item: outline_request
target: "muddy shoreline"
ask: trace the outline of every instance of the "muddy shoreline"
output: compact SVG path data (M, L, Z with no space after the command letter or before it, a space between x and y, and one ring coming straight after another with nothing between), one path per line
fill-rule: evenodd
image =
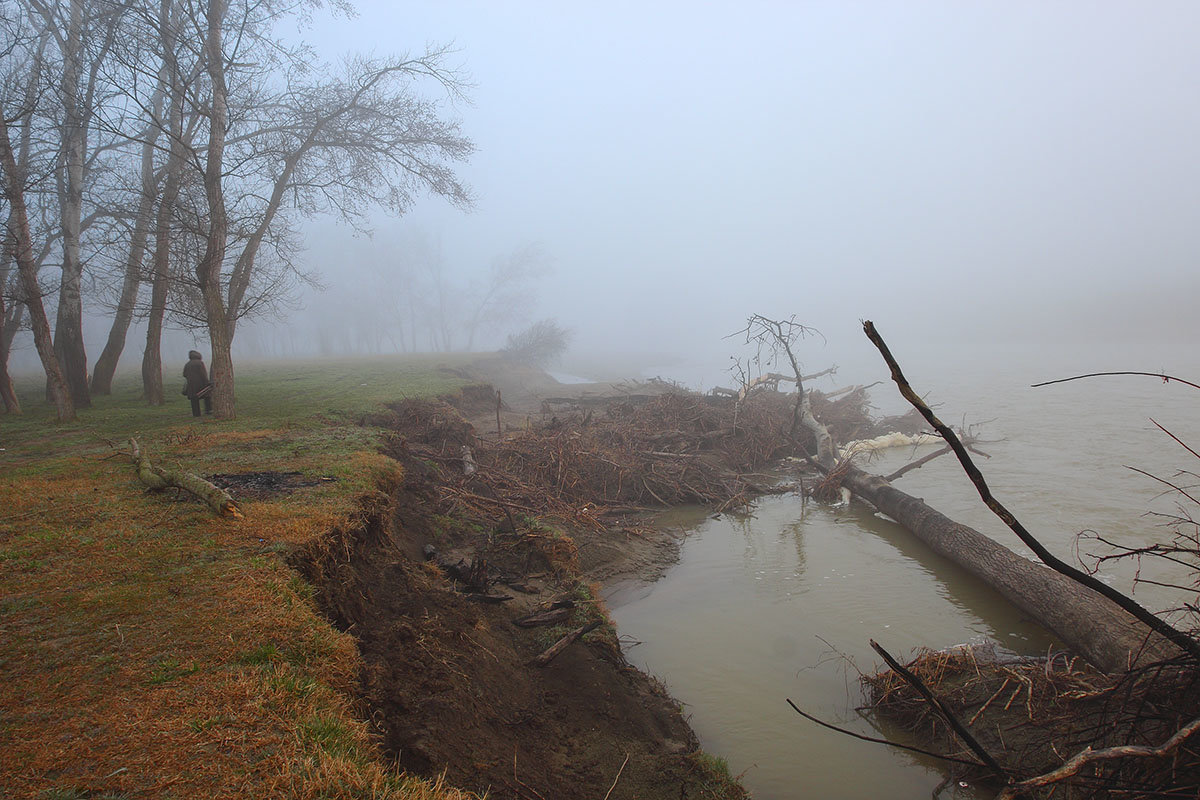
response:
M659 682L628 664L605 606L638 596L679 559L685 528L707 515L745 506L761 495L794 490L764 474L781 459L816 444L787 436L795 403L784 393L765 392L735 406L732 398L700 396L661 381L562 385L539 371L492 359L455 374L473 383L439 401L399 400L363 422L386 431L381 449L399 464L403 477L363 500L360 524L335 531L293 557L293 564L317 589L318 602L337 627L356 636L365 666L361 681L362 714L373 722L384 750L403 769L424 775L445 774L454 785L497 798L610 797L669 798L745 798L721 760L704 754L680 707ZM872 424L863 395L852 392L826 407L844 419L846 439ZM692 516L681 525L664 512Z
M679 559L686 529L712 514L746 506L759 496L802 488L774 484L764 472L784 457L815 451L815 443L790 432L794 401L779 392L760 393L749 403L695 395L666 384L560 385L542 374L491 363L460 377L483 381L437 401L400 401L364 422L388 430L382 449L401 466L404 477L363 500L360 523L335 531L294 556L293 564L317 587L319 602L334 624L355 636L365 665L361 682L362 714L373 722L384 750L405 770L424 775L444 774L457 786L492 797L543 800L548 797L739 798L747 796L719 760L700 752L697 737L661 683L626 662L606 607L637 599ZM903 417L872 421L861 386L836 400L813 392L812 403L838 442L902 429ZM833 476L809 475L804 490L818 497L840 493ZM687 522L670 520L667 510L695 508Z
M383 750L404 770L430 776L441 774L458 787L496 798L604 797L675 798L739 798L747 796L716 760L703 753L679 706L659 682L626 662L605 605L646 588L678 560L683 537L676 529L652 524L655 515L639 509L595 524L585 503L576 522L520 511L529 500L476 486L464 491L458 448L472 445L481 459L488 440L547 423L526 379L501 385L500 432L492 389L475 388L446 403L369 421L391 429L384 451L400 464L404 477L363 500L359 524L333 532L292 557L292 563L316 588L319 605L336 626L355 635L364 664L360 687L362 714L373 722ZM534 666L532 661L572 630L593 622L600 627L561 651L547 666ZM513 621L567 603L570 616L550 627L521 628ZM573 386L568 391L591 394L597 388Z
M434 538L420 511L422 499L410 484L366 504L362 527L335 533L296 559L296 565L318 588L322 605L338 627L356 635L365 664L361 693L365 714L374 722L385 752L406 770L425 775L445 774L456 786L497 798L602 797L620 770L622 791L612 796L733 798L742 793L699 758L697 739L660 684L627 664L609 625L572 646L544 669L528 664L557 634L515 628L511 620L549 596L573 595L583 617L603 613L586 582L577 580L550 581L549 575L529 580L544 591L515 598L501 607L472 602L425 562L407 556L422 539Z

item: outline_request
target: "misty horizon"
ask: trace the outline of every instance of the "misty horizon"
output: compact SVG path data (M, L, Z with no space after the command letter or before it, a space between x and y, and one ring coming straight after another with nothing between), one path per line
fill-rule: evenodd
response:
M467 213L436 197L421 197L402 218L372 211L369 236L325 217L302 221L299 264L323 289L300 285L278 315L245 322L233 347L244 358L288 354L272 340L292 340L292 355L320 355L311 335L318 325L347 334L355 324L411 324L400 279L415 240L433 243L452 291L465 295L496 259L530 244L542 248L548 265L541 275L514 286L521 300L480 331L471 349L488 351L537 319L552 318L573 332L572 349L562 364L608 356L720 361L740 352L728 337L753 313L795 318L822 331L829 343L807 354L811 364L870 358L858 321L870 317L898 347L949 351L968 346L978 358L1060 349L1114 367L1165 368L1170 352L1200 332L1191 303L1198 287L1200 164L1193 154L1200 127L1194 96L1200 72L1190 35L1200 18L1191 4L1042 6L876 5L865 10L834 3L716 6L616 4L601 11L533 2L497 7L435 2L394 9L383 3L360 3L353 18L315 14L313 25L287 33L331 64L349 53L417 50L424 42L450 43L471 88L453 111L478 150L459 171L476 201ZM88 355L95 360L111 314L93 300L85 321ZM432 348L427 336L398 345L394 333L382 345L326 347L326 354ZM30 338L17 338L11 365L17 373L37 368ZM163 361L195 345L206 341L202 333L172 333ZM135 367L140 329L134 328L120 368ZM1105 360L1118 345L1121 361Z

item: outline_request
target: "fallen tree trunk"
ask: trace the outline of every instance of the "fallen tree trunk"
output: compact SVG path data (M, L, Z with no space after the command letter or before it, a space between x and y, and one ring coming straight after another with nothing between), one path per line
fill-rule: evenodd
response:
M1094 666L1106 672L1122 671L1136 664L1178 655L1176 648L1116 604L1055 571L1028 560L973 529L947 517L918 499L895 488L889 482L851 466L846 472L842 484L900 524L930 548L978 577Z
M192 494L205 503L212 511L220 516L240 518L242 515L231 497L225 490L194 474L180 470L168 470L152 465L146 455L142 453L136 439L130 439L131 458L134 463L139 480L151 490L160 490L171 487L179 488Z
M1144 621L1077 579L1028 560L968 526L955 522L918 499L896 489L884 478L861 471L846 460L837 461L828 428L813 415L809 402L796 404L792 434L798 423L811 432L819 443L814 463L831 475L838 474L841 485L889 516L937 553L966 569L994 589L1095 667L1106 672L1126 670L1133 666L1179 655L1182 648L1155 629L1176 633L1159 620ZM791 348L790 327L795 324L751 317L751 328L760 319L760 338L774 337L777 348L787 354L798 377L801 371ZM910 388L869 320L863 324L869 338L879 347L905 397L925 414L924 405ZM930 420L952 448L960 442L939 421ZM1030 536L1030 546L1036 551L1045 549ZM797 380L798 390L803 391L801 380Z
M1200 661L1200 643L1190 635L1175 628L1119 591L1058 558L1033 536L991 492L982 474L975 465L957 435L939 419L907 382L898 363L870 320L863 322L864 331L883 356L901 393L937 431L954 451L986 506L996 514L1045 565L1074 583L1102 597L1142 624L1147 641L1146 658L1153 658L1156 652L1169 656L1181 651Z

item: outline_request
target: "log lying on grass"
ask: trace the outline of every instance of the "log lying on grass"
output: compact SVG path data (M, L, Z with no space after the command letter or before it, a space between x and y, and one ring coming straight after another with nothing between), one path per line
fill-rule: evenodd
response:
M131 458L134 463L139 480L151 490L160 490L172 487L183 489L204 502L214 513L224 517L239 518L243 517L229 493L195 474L179 470L168 470L152 465L146 455L142 453L136 439L130 439Z

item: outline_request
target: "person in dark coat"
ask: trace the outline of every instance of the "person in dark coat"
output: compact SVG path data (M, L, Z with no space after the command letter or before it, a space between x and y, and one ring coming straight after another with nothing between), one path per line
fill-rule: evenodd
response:
M193 416L200 417L200 398L204 400L205 414L212 414L211 387L206 368L200 352L193 350L189 352L189 359L183 370L183 375L186 379L185 394L190 399Z

